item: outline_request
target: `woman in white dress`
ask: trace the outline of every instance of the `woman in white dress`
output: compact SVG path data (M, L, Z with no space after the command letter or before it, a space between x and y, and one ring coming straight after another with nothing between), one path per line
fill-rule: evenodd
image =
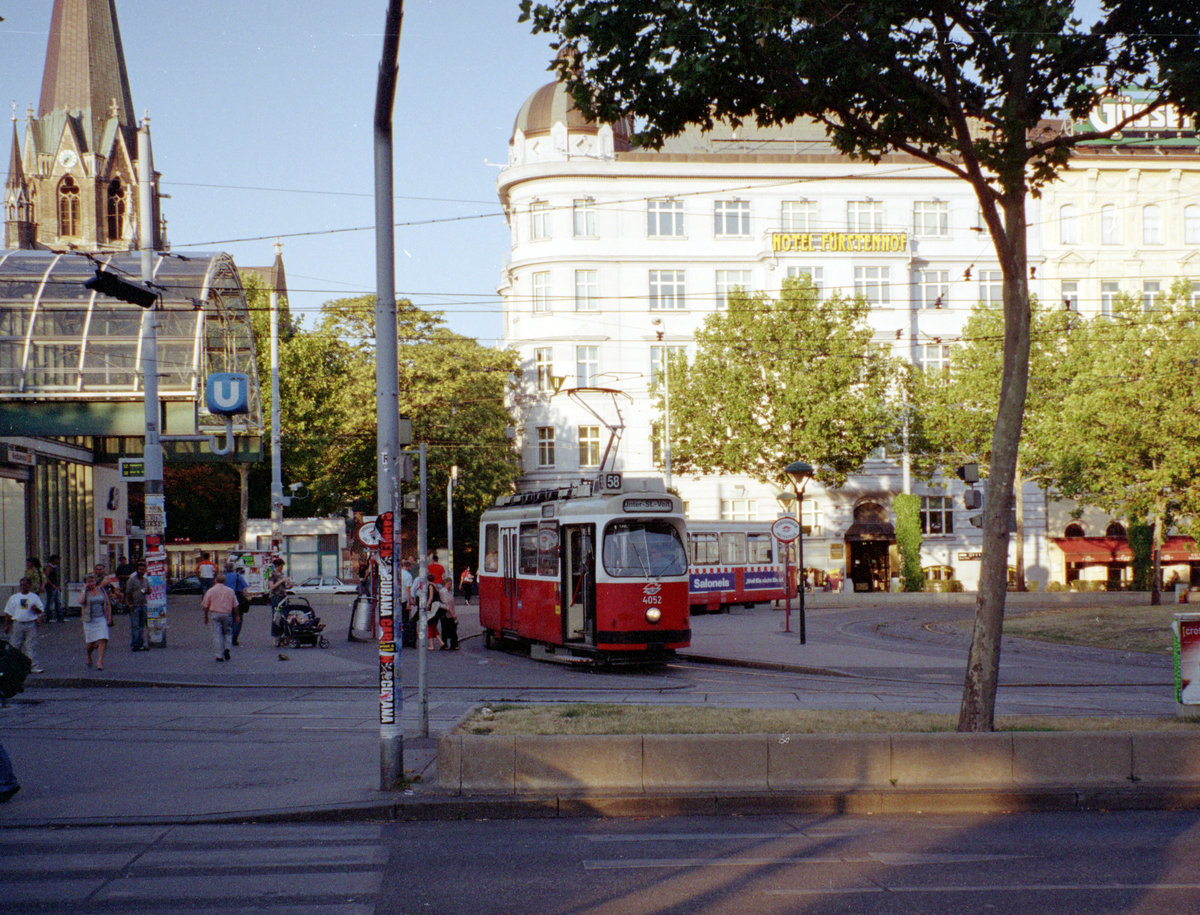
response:
M97 670L103 670L103 664L112 618L112 609L106 592L100 586L94 574L86 577L84 589L79 599L87 649L87 667L93 667L93 655L95 655L95 666Z

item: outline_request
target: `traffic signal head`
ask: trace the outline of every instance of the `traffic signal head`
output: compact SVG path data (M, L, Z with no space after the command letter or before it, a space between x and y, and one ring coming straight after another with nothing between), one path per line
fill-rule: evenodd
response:
M979 481L978 463L974 462L969 462L959 466L956 470L957 475L964 483L975 483Z
M158 294L146 286L125 280L110 272L97 268L95 276L89 280L85 281L84 286L101 294L145 308L152 308L158 299Z
M977 510L982 508L982 493L974 489L970 489L964 492L964 506L966 510Z

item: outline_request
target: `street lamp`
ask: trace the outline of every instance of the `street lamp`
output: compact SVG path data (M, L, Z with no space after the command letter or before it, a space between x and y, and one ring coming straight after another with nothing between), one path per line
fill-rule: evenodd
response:
M666 489L670 490L672 482L670 429L670 389L669 366L669 349L664 343L664 326L661 318L654 318L651 322L656 329L656 335L660 345L660 352L664 377L664 477Z
M814 469L812 465L803 461L794 461L785 467L785 472L791 480L795 496L797 520L800 530L798 538L799 606L800 640L802 645L806 643L805 594L806 575L804 564L802 506L804 489L808 481L813 477Z

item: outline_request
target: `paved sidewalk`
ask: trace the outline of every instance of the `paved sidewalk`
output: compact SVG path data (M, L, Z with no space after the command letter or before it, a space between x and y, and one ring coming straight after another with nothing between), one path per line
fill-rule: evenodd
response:
M417 653L402 652L404 763L413 787L404 793L378 791L379 754L377 645L346 641L352 597L314 599L331 643L330 648L277 648L269 635L269 609L255 605L230 663L216 663L195 596L175 596L170 601L168 646L131 654L127 617L116 617L104 671L86 669L81 621L42 625L37 654L46 672L29 677L25 692L0 711L0 729L23 790L0 810L0 825L210 821L395 815L398 802L406 815L428 815L439 804L443 815L481 815L514 807L538 813L543 803L447 798L433 786L437 736L451 729L472 704L452 688L480 670L536 675L536 662L482 653L476 608L459 609L463 652L427 652L430 675L429 737L419 736L416 695ZM936 701L954 708L964 660L963 635L952 626L906 661L869 645L869 637L844 622L872 603L868 596L818 594L809 602L807 646L799 644L795 609L785 632L785 614L765 607L694 619L690 656L721 663L808 672L816 676L852 676L902 662L913 666L889 675L930 678L947 685ZM928 602L914 602L912 614L896 613L904 595L891 595L885 616L899 625L925 617ZM1169 680L1169 659L1132 660L1151 682ZM908 694L883 690L871 701L883 707L904 707ZM1026 676L1016 649L1006 657L1016 679ZM1170 696L1156 685L1164 700L1145 714L1171 714ZM1045 677L1034 663L1027 676Z

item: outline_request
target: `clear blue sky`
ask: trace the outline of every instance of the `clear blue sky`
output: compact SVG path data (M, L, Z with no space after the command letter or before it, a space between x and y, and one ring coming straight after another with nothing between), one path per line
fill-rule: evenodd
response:
M372 122L386 0L346 0L340 4L309 0L116 0L136 116L150 115L156 168L163 174L164 209L173 250L227 250L241 266L270 264L275 235L282 236L292 307L310 313L326 300L375 292ZM395 118L396 274L399 295L445 313L451 328L491 344L500 336L500 303L495 290L510 243L494 190L498 170L484 162L504 163L513 119L525 98L552 77L545 70L552 55L545 37L535 37L518 20L518 0L407 0L401 40ZM25 109L38 101L52 0L0 1L0 96L7 119L15 102L23 137ZM7 168L9 132L5 127L0 168Z

